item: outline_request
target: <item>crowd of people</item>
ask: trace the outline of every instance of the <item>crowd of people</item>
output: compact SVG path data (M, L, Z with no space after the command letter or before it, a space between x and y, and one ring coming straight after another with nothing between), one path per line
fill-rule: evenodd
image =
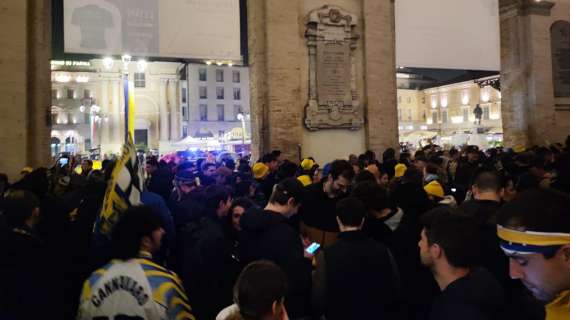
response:
M0 319L218 319L222 320L303 319L446 319L485 320L504 319L553 320L570 319L570 137L566 143L515 151L496 148L483 151L473 145L447 150L431 144L414 153L387 149L379 159L373 151L320 165L311 157L292 163L279 151L270 152L256 161L210 158L176 162L147 157L140 203L123 209L108 239L94 233L116 162L104 160L101 170L93 170L91 160L82 161L80 173L58 162L51 168L24 168L20 179L12 183L0 173L0 245L3 258L0 267Z

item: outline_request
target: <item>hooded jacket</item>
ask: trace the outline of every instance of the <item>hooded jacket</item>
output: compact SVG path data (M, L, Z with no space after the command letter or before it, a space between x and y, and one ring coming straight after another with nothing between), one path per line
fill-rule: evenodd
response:
M306 316L310 314L311 280L311 262L304 257L302 244L299 232L290 225L288 219L279 213L255 208L251 208L244 213L240 221L244 234L240 255L245 264L262 259L272 261L282 268L287 276L289 289L285 301L288 312L291 318Z

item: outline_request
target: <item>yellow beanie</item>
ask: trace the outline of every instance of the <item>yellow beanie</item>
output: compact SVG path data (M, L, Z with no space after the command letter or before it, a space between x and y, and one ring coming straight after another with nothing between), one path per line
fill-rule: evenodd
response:
M434 180L424 186L424 189L428 195L435 196L440 198L444 198L445 195L442 187L438 181Z
M262 163L256 163L253 167L252 169L253 173L255 179L261 179L265 177L268 173L269 171L269 167L266 165Z
M307 175L302 175L296 178L304 185L302 186L307 186L311 184L312 184L312 178Z
M403 164L399 163L401 164L397 164L394 169L395 169L395 177L398 178L402 177L405 173L407 170L407 166Z

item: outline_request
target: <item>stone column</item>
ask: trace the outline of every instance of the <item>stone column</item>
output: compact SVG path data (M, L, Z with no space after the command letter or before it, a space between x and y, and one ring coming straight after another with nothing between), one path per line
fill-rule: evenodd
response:
M395 22L395 14L394 1L386 0L363 0L362 14L364 22L363 38L364 64L363 68L365 79L364 89L365 93L364 102L367 108L366 141L367 148L380 154L386 149L391 147L398 150L398 124L396 95Z
M554 3L548 1L536 2L532 0L500 0L501 53L501 103L504 138L504 145L510 147L521 147L533 144L544 145L551 135L551 130L554 126L554 109L552 79L545 79L543 75L550 72L551 65L545 63L550 52L550 45L549 41L541 43L543 37L548 37L549 28L539 28L545 18L547 20Z
M159 102L160 122L159 126L160 136L160 141L168 141L169 135L169 117L167 97L167 85L168 79L160 79L159 94Z
M122 111L121 95L122 83L118 77L116 80L111 80L110 83L112 87L112 101L111 126L112 138L111 138L113 145L121 145L123 141L124 133L122 129L121 131L123 121L121 117Z
M100 104L102 115L102 119L100 128L101 132L101 151L103 155L108 150L110 141L111 133L111 119L112 113L111 106L109 102L109 80L103 78L100 82ZM105 121L105 117L107 117L107 121Z
M170 114L170 141L176 141L180 139L180 106L178 102L178 80L174 79L170 79L168 82L168 102Z
M30 165L34 167L50 165L50 127L51 91L50 67L51 49L51 0L44 1L24 0L3 0L0 11L0 59L2 66L0 70L0 95L2 99L0 111L2 115L0 119L0 144L5 152L0 155L0 172L7 173L12 181L18 177L19 170L26 165Z

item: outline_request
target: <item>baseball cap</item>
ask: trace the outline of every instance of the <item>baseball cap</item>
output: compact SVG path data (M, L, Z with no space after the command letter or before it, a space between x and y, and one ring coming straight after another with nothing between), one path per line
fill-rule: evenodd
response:
M439 198L443 198L445 194L444 195L444 191L441 185L436 181L433 181L428 184L424 186L424 189L428 195L431 195Z

